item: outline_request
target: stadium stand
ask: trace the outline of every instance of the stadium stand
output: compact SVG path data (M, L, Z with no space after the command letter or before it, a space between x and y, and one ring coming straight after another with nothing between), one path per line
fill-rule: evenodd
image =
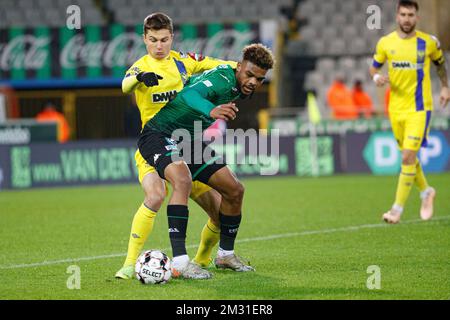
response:
M8 26L33 27L42 25L49 26L64 26L66 16L66 8L70 5L78 5L81 9L82 23L89 24L103 25L109 23L120 23L126 25L139 25L149 12L161 11L166 13L179 23L216 22L230 22L244 20L249 22L279 16L280 7L291 5L292 0L281 0L277 1L263 0L259 1L253 0L246 1L244 7L239 0L230 0L225 7L223 1L215 0L104 0L97 1L91 0L62 0L58 1L46 0L1 0L0 5L0 28Z
M395 1L387 0L348 0L344 1L334 0L325 1L301 0L296 8L296 18L305 23L300 29L300 39L296 41L290 41L286 48L286 55L294 57L313 57L317 60L314 68L309 70L303 70L307 74L296 80L304 79L303 86L304 91L314 90L317 94L317 98L322 114L329 115L329 111L326 105L326 93L337 73L345 75L347 85L351 87L356 79L360 79L374 102L381 112L383 102L368 72L368 68L371 63L377 40L383 35L388 33L395 29ZM382 13L380 29L371 29L366 26L367 18L370 14L368 7L374 3L380 8ZM433 85L435 105L439 99L439 81L433 69ZM299 104L304 105L304 98L291 101L292 106ZM448 110L435 110L441 113L448 113ZM447 62L450 57L450 52L447 52Z
M82 24L107 25L116 23L128 26L141 24L145 16L150 12L161 11L170 15L178 25L188 23L231 23L239 21L253 22L268 18L277 19L280 24L286 23L287 15L300 21L299 39L289 39L284 48L286 70L282 77L285 88L283 95L292 97L284 101L282 96L278 102L283 107L305 106L305 93L309 90L316 91L319 105L324 107L322 111L326 114L325 93L337 73L344 73L349 87L355 79L360 79L376 104L381 105L382 102L366 70L379 37L395 28L395 0L331 0L327 1L305 0L247 0L244 5L240 0L230 0L225 3L221 0L39 0L1 0L0 5L0 28L49 26L60 27L66 24L66 8L73 3L81 8ZM369 6L375 2L382 10L381 29L370 30L366 25ZM438 96L438 78L433 76L433 87ZM309 66L305 69L298 65L302 63ZM305 56L312 60L305 63ZM304 91L299 92L299 84Z

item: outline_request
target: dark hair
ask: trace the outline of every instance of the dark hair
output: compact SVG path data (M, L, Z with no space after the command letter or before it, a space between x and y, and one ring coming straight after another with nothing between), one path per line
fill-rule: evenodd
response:
M254 43L256 44L251 44L247 46L243 49L243 60L246 60L265 70L273 69L272 68L275 62L273 55L270 49L263 45L259 43L258 44Z
M414 0L399 0L397 7L397 11L398 11L400 7L413 7L417 10L415 11L419 11L419 7L418 3Z
M354 82L354 86L362 86L363 84L362 80L360 79L356 79Z
M165 14L160 12L156 12L149 15L144 19L143 28L144 35L146 34L148 30L157 30L166 29L170 31L170 33L173 33L173 25L172 20L169 16Z

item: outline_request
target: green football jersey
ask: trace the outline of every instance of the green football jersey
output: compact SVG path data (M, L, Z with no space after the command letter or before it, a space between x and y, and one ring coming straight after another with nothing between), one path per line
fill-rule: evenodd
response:
M210 117L210 111L219 105L228 103L233 101L239 97L241 93L238 87L234 69L228 65L221 65L213 69L207 71L198 76L193 77L188 81L186 85L177 95L175 99L166 104L155 116L147 122L144 129L150 129L160 131L170 136L175 129L187 129L193 136L195 130L199 131L199 128L202 132L216 120ZM193 126L197 121L197 127Z

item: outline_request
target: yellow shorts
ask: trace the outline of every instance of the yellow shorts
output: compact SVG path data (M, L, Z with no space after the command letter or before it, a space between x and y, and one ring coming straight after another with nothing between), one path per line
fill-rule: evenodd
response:
M139 182L142 183L144 176L150 173L156 173L156 169L152 166L147 163L138 150L137 150L135 154L135 159L138 170L138 174ZM193 181L191 193L190 198L195 199L206 192L212 189L207 185L199 181ZM166 183L166 189L167 187L167 181Z
M417 111L419 112L405 113L394 113L390 114L390 119L394 136L401 150L407 149L408 150L419 151L420 148L427 146L427 139L430 129L431 111Z

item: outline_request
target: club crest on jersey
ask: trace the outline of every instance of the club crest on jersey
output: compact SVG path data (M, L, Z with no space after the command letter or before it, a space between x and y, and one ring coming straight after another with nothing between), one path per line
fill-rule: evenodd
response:
M186 53L193 59L197 61L201 61L204 60L204 56L200 54L190 52Z
M423 60L425 56L425 51L423 50L419 50L417 53L418 58L421 60Z
M167 102L172 100L176 98L177 93L176 89L171 91L160 93L154 93L152 96L153 101L154 103L161 102Z

